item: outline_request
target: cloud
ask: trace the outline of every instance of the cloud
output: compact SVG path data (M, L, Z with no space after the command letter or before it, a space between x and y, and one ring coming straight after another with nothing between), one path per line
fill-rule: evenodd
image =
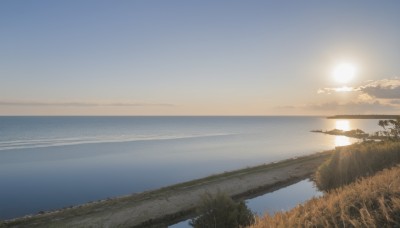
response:
M290 105L285 105L281 106L276 106L276 108L281 109L295 109L299 107L300 106Z
M395 100L390 100L390 103L396 105L400 105L400 99L393 99Z
M359 89L362 92L369 95L369 96L374 97L380 99L400 99L400 79L384 79L382 80L372 81L364 86L360 86Z
M356 113L361 114L368 114L379 113L392 112L399 111L400 107L397 105L388 104L377 101L373 101L375 102L352 102L342 103L334 102L330 102L319 104L310 104L305 106L305 108L321 111L333 111L341 113L348 113L352 114Z
M329 88L318 89L317 93L320 94L331 94L333 92L350 92L359 91L359 89L357 88L350 87L344 86L343 87Z
M144 107L148 106L150 107L154 106L165 107L172 107L176 106L174 104L162 103L151 103L129 102L53 102L31 101L0 101L0 106L53 106L74 107L96 107L103 106L134 107Z
M365 97L380 99L400 99L400 79L395 78L393 79L370 80L363 85L356 87L345 87L347 86L340 87L328 88L318 89L317 94L331 94L337 92L358 92Z
M369 102L371 101L362 101L342 103L336 102L335 101L322 103L306 104L294 106L278 106L277 109L304 111L302 112L315 113L325 113L330 114L334 113L339 114L365 114L388 113L394 113L400 111L400 99L398 104L394 103L392 104L388 103L384 103L377 101Z
M319 94L352 93L347 96L335 96L328 98L332 102L328 102L305 104L280 106L274 107L279 110L283 110L289 112L295 112L295 111L308 114L318 113L319 114L323 113L328 115L335 114L381 114L383 113L392 114L400 112L400 79L395 78L393 79L371 80L366 82L359 86L353 87L345 87L347 86L332 88L323 88L318 90L317 93ZM348 99L345 101L342 99Z

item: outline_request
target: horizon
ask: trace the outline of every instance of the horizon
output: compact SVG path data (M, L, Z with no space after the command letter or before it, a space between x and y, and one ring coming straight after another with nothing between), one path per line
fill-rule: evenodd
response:
M46 0L37 2L5 1L0 2L0 24L3 34L0 38L0 116L326 116L346 114L397 114L400 110L400 42L400 31L398 27L400 2L350 1L321 2L315 1L266 2L214 1L191 2L175 1L134 2L130 1L68 1L56 2Z
M0 117L329 117L329 114L328 116L320 115L0 115Z

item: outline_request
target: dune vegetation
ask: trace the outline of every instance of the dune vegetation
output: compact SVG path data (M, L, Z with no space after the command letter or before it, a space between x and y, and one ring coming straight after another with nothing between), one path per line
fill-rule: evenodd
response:
M400 167L398 166L391 169L387 169L374 176L360 179L349 185L335 189L324 195L323 197L311 199L304 204L298 206L290 211L277 213L272 216L268 214L256 219L256 223L250 227L256 228L269 227L400 227Z
M326 191L323 197L311 200L287 212L283 212L272 215L267 214L261 218L256 217L257 222L252 227L368 227L400 227L400 165L395 165L400 163L400 142L391 140L378 142L368 141L349 146L336 148L331 157L320 166L316 173L316 182L319 188ZM202 219L191 224L197 227L214 227L205 225L205 221L214 224L219 221L229 221L226 209L230 208L226 200L220 200L221 206L214 206L217 204L207 204L215 207L198 214L203 214ZM222 222L218 227L239 227L237 226L224 226ZM237 218L237 213L233 213L233 218ZM210 213L212 211L219 213Z
M354 181L358 178L372 175L378 171L392 166L400 162L400 142L394 141L386 141L382 142L365 142L345 147L340 147L336 148L331 158L322 164L318 169L316 173L316 181L317 187L321 190L327 191L350 183Z
M250 227L256 228L267 227L400 227L400 123L400 119L395 120L382 120L378 123L384 130L377 133L381 141L368 141L344 147L337 147L330 158L321 165L317 170L315 177L317 187L326 192L324 196L319 198L314 198L286 212L280 212L273 215L266 214L262 217L256 218L256 223Z
M349 146L336 148L331 158L322 164L318 169L316 173L316 182L317 186L320 190L327 191L350 183L354 181L358 178L372 175L385 168L388 168L400 162L400 119L395 120L380 120L377 124L384 129L375 133L375 135L379 138L380 142L372 141L365 141L361 143L355 144Z

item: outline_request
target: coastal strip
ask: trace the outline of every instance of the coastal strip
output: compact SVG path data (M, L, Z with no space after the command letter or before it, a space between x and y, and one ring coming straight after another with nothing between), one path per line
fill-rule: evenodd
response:
M327 119L399 119L400 117L400 115L336 115L332 116L328 116Z
M330 157L331 151L319 153L243 169L224 173L190 181L154 190L77 206L47 213L0 222L0 227L144 227L164 227L194 215L195 208L205 193L215 194L219 191L224 192L235 199L246 199L276 190L311 176L320 164Z

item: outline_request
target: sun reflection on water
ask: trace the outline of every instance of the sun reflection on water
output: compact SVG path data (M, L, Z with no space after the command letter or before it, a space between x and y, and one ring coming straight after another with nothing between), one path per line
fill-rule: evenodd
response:
M335 136L335 145L336 147L341 146L346 146L351 144L350 139L348 137L344 136Z
M350 121L348 120L336 120L335 124L335 128L339 130L348 131L350 130ZM350 140L348 137L344 136L335 136L335 146L346 146L351 144Z
M336 120L335 124L335 128L339 130L348 131L350 130L350 121L348 120Z

